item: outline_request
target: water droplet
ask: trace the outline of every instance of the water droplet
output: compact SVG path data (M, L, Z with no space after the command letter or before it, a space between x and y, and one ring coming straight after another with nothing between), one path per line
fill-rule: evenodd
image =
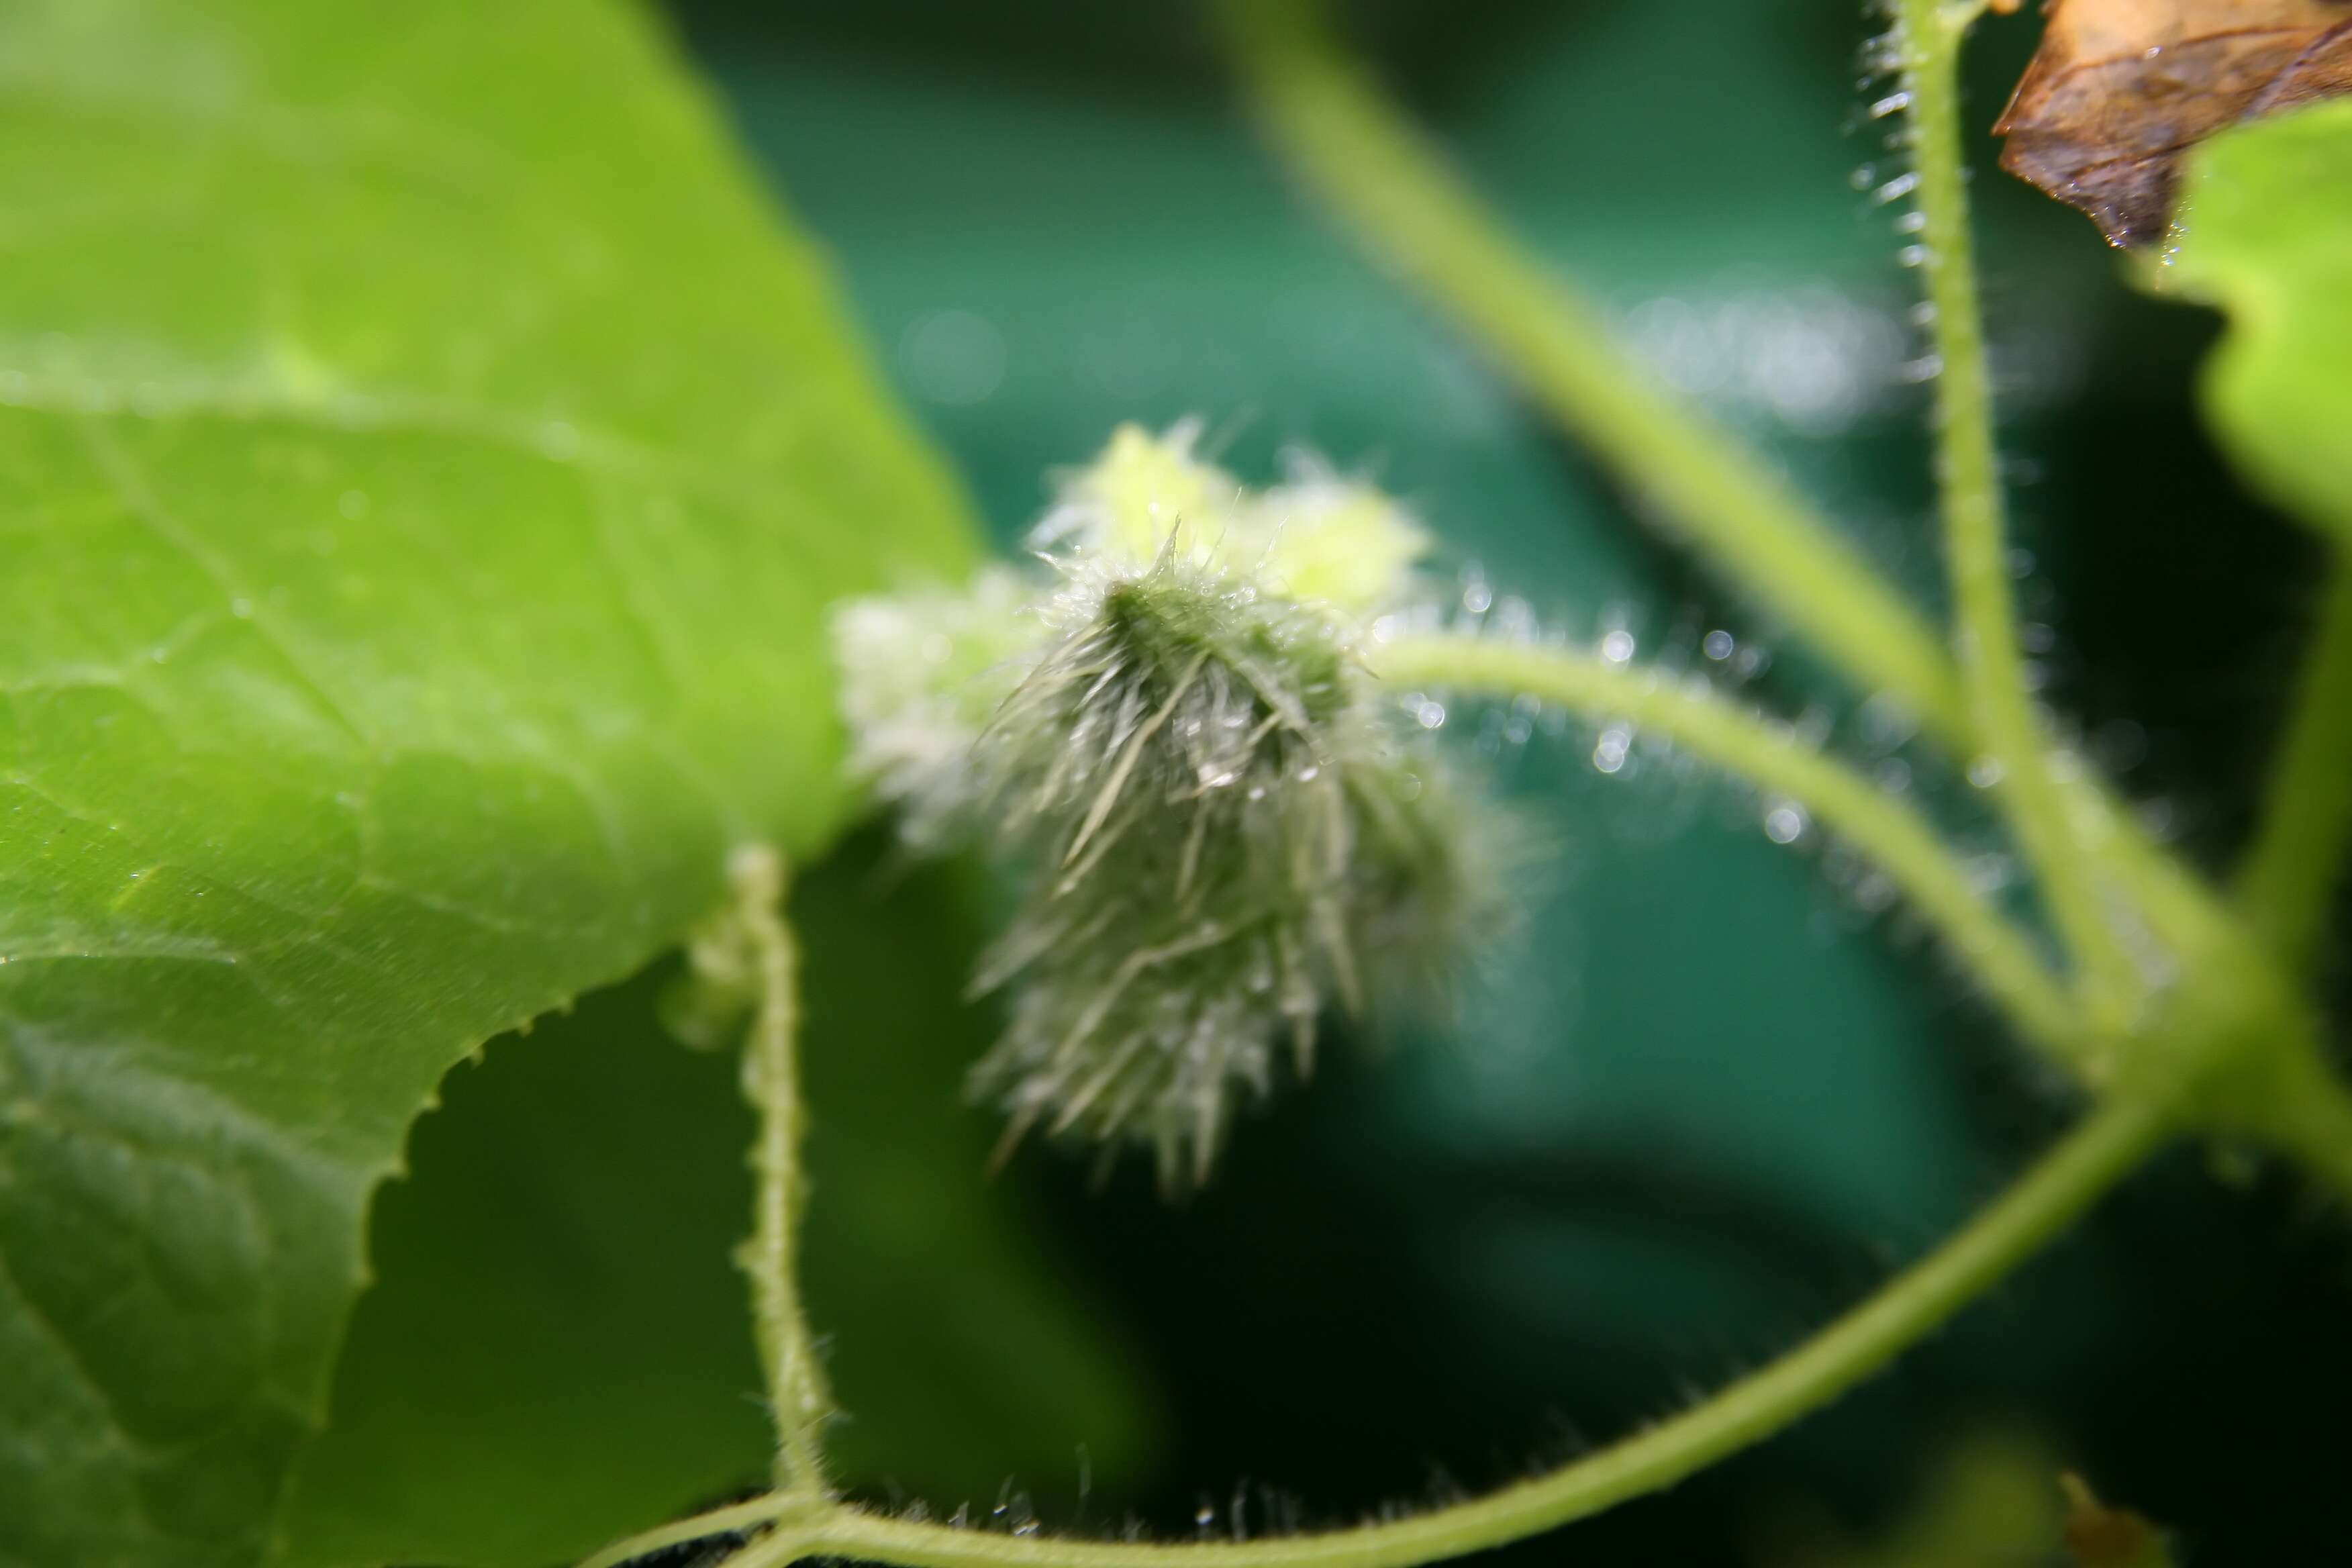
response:
M2005 776L2005 768L1998 759L1985 754L1971 761L1967 770L1967 776L1970 784L1979 789L1990 789L1999 784Z
M1773 805L1766 811L1763 823L1766 835L1774 843L1783 845L1794 844L1804 833L1808 826L1808 819L1802 808L1791 802L1780 802Z
M1963 863L1965 872L1970 883L1979 894L1991 895L2010 886L2014 870L2007 857L1998 853L1985 853L1968 858Z
M1632 742L1631 733L1621 727L1612 727L1602 731L1596 742L1592 755L1592 763L1596 770L1605 774L1615 774L1624 767Z
M2097 732L2095 747L2105 765L2113 772L2127 772L2144 761L2147 752L2147 734L2141 725L2130 720L2115 720L2102 725Z
M1636 641L1630 632L1621 628L1610 631L1601 639L1600 651L1602 658L1611 664L1621 665L1627 663L1633 658L1636 650Z
M1903 703L1881 692L1864 701L1857 716L1861 737L1865 747L1875 752L1889 752L1910 739L1917 728L1916 718Z
M968 406L984 402L997 392L1005 378L1011 356L1004 333L990 320L969 310L952 309L931 311L913 321L901 341L899 358L912 389L925 400L950 406Z
M1901 112L1909 108L1912 96L1906 91L1897 91L1883 98L1870 105L1868 111L1870 118L1881 119Z
M1444 704L1433 700L1423 700L1415 711L1415 719L1423 729L1433 731L1443 726L1447 716Z
M1717 629L1707 632L1702 643L1702 651L1707 658L1720 662L1731 658L1737 647L1736 638L1727 630Z
M1484 615L1491 606L1495 598L1491 586L1482 580L1474 580L1464 586L1461 600L1464 610L1472 615Z

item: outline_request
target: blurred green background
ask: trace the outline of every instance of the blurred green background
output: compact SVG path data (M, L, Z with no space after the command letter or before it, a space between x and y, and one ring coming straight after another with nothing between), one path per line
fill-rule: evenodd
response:
M1791 1342L1952 1227L2059 1123L2067 1108L1835 849L1769 841L1755 801L1643 749L1613 777L1591 767L1591 732L1466 711L1449 722L1538 825L1524 935L1470 986L1460 1022L1329 1054L1316 1083L1245 1121L1213 1187L1170 1208L1137 1161L1095 1188L1081 1163L1030 1148L1000 1182L1029 1205L1075 1307L1041 1329L1065 1348L1033 1402L1022 1335L962 1331L1028 1310L959 1292L987 1279L949 1185L975 1182L992 1127L954 1095L984 1016L940 1031L971 925L968 888L910 882L869 841L824 887L843 931L921 931L872 962L813 962L818 1173L814 1302L854 1422L845 1441L871 1496L1037 1510L1049 1524L1098 1527L1130 1511L1163 1532L1328 1521L1505 1481L1664 1413ZM675 19L783 199L831 249L877 357L1009 545L1038 513L1051 470L1089 458L1116 422L1204 418L1222 461L1260 481L1299 443L1406 496L1439 531L1469 599L1588 637L1622 627L1648 657L1700 668L1706 632L1730 630L1756 699L1808 717L1874 765L1904 764L2000 877L1998 845L1979 816L1708 578L1649 540L1618 492L1412 300L1324 228L1252 138L1183 5L686 2ZM1359 7L1349 19L1408 100L1537 248L1596 297L1651 363L1796 474L1891 572L1934 593L1923 403L1889 216L1864 194L1885 159L1854 79L1864 19L1832 0L1463 1ZM2182 1154L1857 1397L1703 1479L1510 1554L1525 1563L1758 1563L1801 1505L1867 1531L1913 1494L1939 1444L1975 1419L2021 1420L2110 1494L2176 1526L2209 1563L2352 1561L2342 1409L2352 1384L2352 1277L2337 1219L2310 1215L2285 1184L2246 1174L2227 1192ZM2213 323L2133 295L2089 226L1990 171L1978 186L2030 605L2058 695L2165 826L2210 859L2236 842L2294 644L2305 575L2300 541L2239 494L2193 421L2189 387ZM907 1275L880 1285L827 1268L839 1228L907 1226ZM2032 39L2021 17L1978 48L1974 121L1989 123ZM897 1102L909 1106L899 1147L855 1142ZM526 1073L520 1048L499 1046L481 1076ZM877 1015L858 987L914 997Z

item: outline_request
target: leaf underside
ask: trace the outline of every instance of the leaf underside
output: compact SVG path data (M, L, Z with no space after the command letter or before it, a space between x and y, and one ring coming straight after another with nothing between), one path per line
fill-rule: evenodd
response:
M2253 487L2342 545L2352 546L2352 292L2346 289L2346 258L2352 256L2352 100L2339 100L2241 128L2205 145L2189 162L2172 235L2153 277L2159 289L2215 303L2229 316L2231 329L2204 373L2203 395L2209 417Z
M750 1227L751 1118L731 1054L689 1052L662 1037L655 1007L674 964L490 1045L482 1061L451 1073L443 1103L411 1132L409 1175L380 1193L371 1228L378 1282L361 1301L336 1372L330 1427L303 1457L289 1519L297 1563L544 1568L766 1475L772 1453L742 1278L729 1255ZM805 1153L814 1191L801 1260L833 1387L847 1415L828 1435L838 1479L953 1508L992 1504L1008 1479L1065 1507L1080 1467L1115 1490L1144 1459L1144 1414L1122 1357L1086 1300L1024 1232L1018 1177L981 1178L997 1128L958 1092L992 1026L961 996L984 924L977 898L940 870L887 875L883 836L868 833L793 882L792 915L803 938L805 1084L816 1115Z
M749 836L814 850L845 815L819 613L835 595L965 563L971 546L950 488L881 406L810 254L778 228L679 75L634 13L588 0L465 4L53 0L0 15L0 1563L232 1564L279 1556L289 1464L320 1420L339 1332L362 1280L365 1206L444 1071L489 1036L641 966L718 898L724 849Z

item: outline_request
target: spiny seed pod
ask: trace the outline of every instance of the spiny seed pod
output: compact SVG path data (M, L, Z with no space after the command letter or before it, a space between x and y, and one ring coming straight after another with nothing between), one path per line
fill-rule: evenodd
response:
M1182 430L1163 444L1123 431L1102 463L1073 481L1056 515L1058 588L1038 591L1027 644L988 665L977 688L1002 701L974 733L974 695L851 670L850 716L871 777L909 808L909 832L929 845L950 819L970 820L1031 876L1018 915L983 961L974 989L1012 994L1007 1030L975 1070L975 1087L1008 1110L1008 1144L1029 1131L1151 1144L1170 1185L1206 1176L1237 1099L1269 1090L1285 1047L1303 1076L1324 1011L1363 1012L1372 979L1436 973L1496 906L1484 821L1423 738L1412 739L1356 656L1360 614L1397 601L1422 534L1382 497L1330 480L1254 498L1192 462ZM839 619L845 661L880 657L894 629L917 623L978 648L1015 625L1003 584L986 584L961 606L855 607ZM1213 543L1151 500L1154 485L1213 510ZM898 731L940 724L925 741ZM1156 535L1135 525L1165 515Z

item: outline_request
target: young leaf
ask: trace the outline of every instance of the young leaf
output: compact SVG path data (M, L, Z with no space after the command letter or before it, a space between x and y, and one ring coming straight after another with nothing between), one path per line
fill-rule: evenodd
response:
M2345 258L2352 253L2352 100L2340 100L2231 132L2204 146L2189 162L2174 236L2153 279L2163 289L2217 303L2230 315L2232 328L2205 372L2204 396L2208 416L2254 487L2344 543L2352 543L2352 293L2345 287Z
M810 254L786 239L636 15L594 0L313 5L302 0L49 0L0 16L8 91L0 192L15 248L0 292L0 485L10 557L0 582L0 1558L19 1564L239 1564L274 1555L289 1462L320 1419L337 1337L362 1280L363 1212L442 1072L488 1036L641 965L719 899L726 847L753 835L811 850L845 812L819 611L839 595L970 558L961 511L929 460L880 408Z
M2053 0L2045 37L1995 131L2009 137L2003 166L2092 216L2112 243L2124 247L2151 240L2162 233L2183 154L2200 141L2235 123L2352 89L2352 22L2339 0Z

